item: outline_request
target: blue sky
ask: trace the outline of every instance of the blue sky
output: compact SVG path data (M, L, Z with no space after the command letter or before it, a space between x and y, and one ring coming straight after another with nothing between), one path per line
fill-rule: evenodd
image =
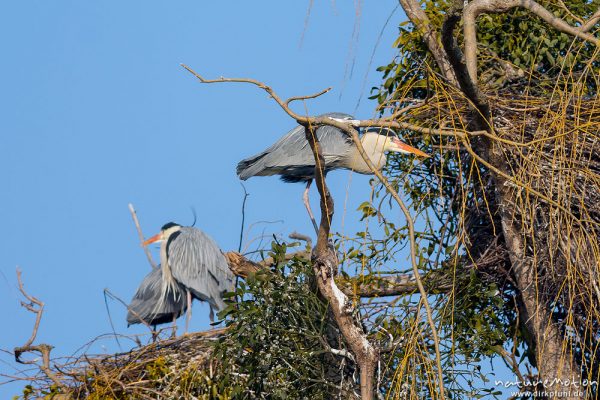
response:
M183 62L207 77L251 77L268 83L283 97L311 94L332 85L333 91L306 104L309 114L338 111L351 113L362 119L372 117L375 103L367 99L370 88L381 81L376 67L388 63L395 54L391 45L404 15L397 9L373 52L386 21L398 4L396 0L363 0L354 4L332 1L315 2L308 13L310 1L266 2L217 1L143 2L22 1L5 3L0 18L1 57L0 184L4 189L0 204L4 233L0 246L0 303L4 319L0 347L7 350L24 343L31 331L33 316L20 307L14 267L20 265L27 290L47 304L37 341L55 345L54 355L69 355L93 338L111 331L102 293L105 287L128 301L149 268L127 209L129 201L135 205L147 238L168 221L192 224L192 207L199 217L196 225L214 238L225 251L238 248L242 190L234 168L238 161L267 147L295 124L262 90L239 84L202 85L179 65ZM312 229L301 202L302 185L285 184L274 178L256 178L245 182L249 195L246 211L247 242L264 233L286 235L294 230L310 234ZM334 230L355 232L354 210L369 194L368 178L337 171L328 178L337 205ZM126 328L124 308L115 302L110 305L117 333L146 333L145 327ZM195 305L192 330L208 328L207 307ZM106 339L91 346L90 352L117 352L115 340ZM17 394L20 385L0 386L0 396ZM11 373L9 355L0 356L0 371ZM295 104L296 111L305 112L302 102ZM316 189L311 196L316 209ZM249 251L258 244L252 240Z

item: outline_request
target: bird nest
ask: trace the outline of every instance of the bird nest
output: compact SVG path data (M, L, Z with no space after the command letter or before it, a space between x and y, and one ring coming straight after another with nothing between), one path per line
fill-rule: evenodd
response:
M210 331L187 334L180 337L161 340L135 348L127 352L110 355L89 356L85 355L59 363L54 359L52 378L41 371L33 385L28 385L24 392L24 398L37 398L44 395L54 399L181 399L204 398L213 392L213 372L217 366L211 357L214 343L225 334L226 329L216 329Z

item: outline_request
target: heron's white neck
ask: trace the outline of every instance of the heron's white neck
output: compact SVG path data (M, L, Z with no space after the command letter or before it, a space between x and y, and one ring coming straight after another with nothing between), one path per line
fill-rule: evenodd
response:
M367 132L361 139L361 142L364 149L371 162L379 169L383 168L387 161L385 153L386 150L390 141L386 136L371 132ZM359 173L366 174L371 174L372 172L360 154L357 148L353 147L352 153L349 158L348 163L345 167Z
M167 252L167 248L169 241L169 237L177 231L181 230L181 226L174 226L162 232L163 238L161 243L160 252L161 266L163 278L163 295L169 291L175 292L175 287L176 283L174 278L172 274L171 267L169 261Z

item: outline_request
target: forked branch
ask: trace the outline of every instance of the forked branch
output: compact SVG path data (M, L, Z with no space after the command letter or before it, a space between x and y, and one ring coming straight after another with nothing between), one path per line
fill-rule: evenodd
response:
M14 348L15 361L22 364L36 364L44 374L56 385L66 392L68 392L68 388L64 384L52 370L50 367L50 354L53 346L47 344L33 345L37 335L41 320L44 308L44 303L35 297L30 295L26 292L22 280L21 271L18 267L16 271L19 291L29 302L21 301L21 305L29 311L36 315L36 319L33 327L31 336L24 345ZM27 352L38 352L42 357L42 361L40 365L35 361L24 360L20 357Z

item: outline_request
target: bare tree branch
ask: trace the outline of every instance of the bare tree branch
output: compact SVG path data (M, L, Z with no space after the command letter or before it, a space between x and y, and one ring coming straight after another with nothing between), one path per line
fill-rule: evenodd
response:
M139 223L136 212L133 205L129 202L128 206L137 230L140 241L141 245L145 240L144 236ZM150 250L147 246L142 246L142 247L150 264L153 269L158 268L152 257Z
M304 96L299 96L291 97L286 100L286 104L288 107L290 103L294 101L312 99L320 96L328 92L333 88L330 87L323 90L312 95Z
M393 276L376 277L367 279L363 276L337 280L341 290L349 296L357 296L363 298L375 298L391 296L401 296L412 295L419 292L415 277L411 274L391 275ZM453 289L453 284L442 276L438 277L433 273L429 273L422 277L424 287L428 295L434 294L447 293Z
M353 297L369 298L412 295L419 291L415 278L412 274L398 274L400 275L380 276L374 277L368 276L352 277L348 279L337 276L336 281L341 291L348 296ZM230 270L238 277L245 278L259 271L269 272L269 268L275 260L270 257L260 262L253 262L236 252L226 252L224 254L228 262ZM422 279L427 295L451 292L453 288L452 282L448 280L443 272L435 270L427 273ZM288 261L294 258L310 261L310 253L305 250L286 254L284 259ZM465 270L473 266L466 266Z
M36 338L44 308L44 303L35 297L30 295L25 291L21 276L21 270L17 268L17 277L20 293L30 302L28 303L22 301L21 305L29 311L36 314L36 320L33 327L31 336L26 343L22 346L14 348L14 353L15 361L22 364L36 364L44 374L56 385L66 392L69 392L67 387L50 368L50 354L53 346L46 344L32 345ZM34 361L30 361L21 359L22 354L28 352L38 352L42 357L42 363L38 364Z
M289 108L288 103L294 100L303 99L304 97L298 96L283 100L274 92L272 88L263 83L253 79L241 78L232 78L206 79L184 64L180 64L203 83L246 83L254 85L266 91L286 113L300 124L304 124L311 123L315 125L329 125L344 129L346 124L324 117L317 118L304 116L296 113ZM378 119L368 119L362 120L354 126L361 127L372 127L372 126L411 130L417 132L427 135L435 135L459 137L464 137L472 132L457 129L449 130L426 128L417 125L396 121L391 117ZM305 97L307 98L313 98L325 93L330 89L326 89L316 94Z
M33 327L31 336L26 343L19 348L27 348L35 341L41 320L44 308L44 303L38 299L30 295L25 291L24 286L22 280L22 271L17 266L16 272L19 289L20 293L30 302L28 303L21 301L21 305L29 311L36 314L36 319ZM17 352L15 348L15 356L18 360ZM36 309L34 305L38 307Z

